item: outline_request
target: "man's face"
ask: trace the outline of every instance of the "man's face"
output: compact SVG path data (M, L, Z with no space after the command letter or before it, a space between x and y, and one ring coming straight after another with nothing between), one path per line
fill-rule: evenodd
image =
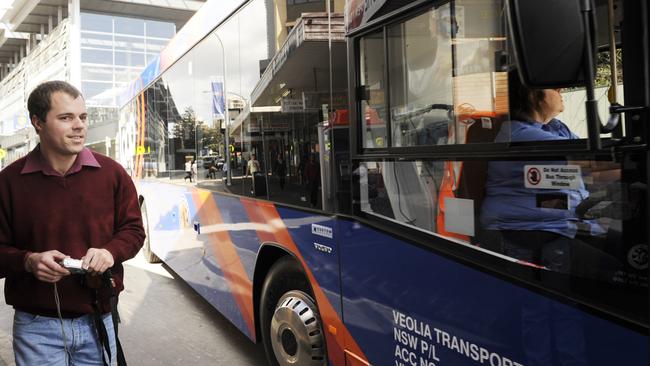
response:
M51 107L46 116L46 122L42 122L37 118L33 118L33 124L39 135L43 147L48 149L57 154L62 155L75 155L82 151L85 141L87 129L87 114L85 102L81 96L74 98L68 94L63 92L55 92L51 94Z

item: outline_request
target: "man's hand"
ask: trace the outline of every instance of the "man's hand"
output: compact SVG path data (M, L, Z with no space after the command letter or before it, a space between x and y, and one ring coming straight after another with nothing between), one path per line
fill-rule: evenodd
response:
M65 276L70 275L70 272L59 264L67 256L56 250L46 251L46 252L30 254L25 260L25 269L29 272L33 273L38 280L45 282L55 283Z
M108 250L104 249L94 248L90 248L87 252L85 256L81 258L83 263L82 267L92 274L101 274L114 265L114 259L112 255Z

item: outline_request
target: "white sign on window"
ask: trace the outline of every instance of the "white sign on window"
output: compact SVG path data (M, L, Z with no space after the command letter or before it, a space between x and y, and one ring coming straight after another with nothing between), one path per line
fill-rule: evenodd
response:
M304 103L302 98L298 99L299 98L292 99L294 98L282 98L281 103L281 112L284 113L295 113L302 112L304 108Z
M524 168L524 180L526 188L549 189L580 189L582 185L581 168L577 165L526 165Z

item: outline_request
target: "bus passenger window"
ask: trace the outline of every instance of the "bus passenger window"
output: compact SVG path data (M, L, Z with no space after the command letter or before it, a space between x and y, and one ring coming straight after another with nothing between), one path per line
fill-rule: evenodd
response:
M444 4L405 21L392 24L386 28L388 51L389 98L391 147L406 147L493 142L480 140L471 140L467 136L472 125L481 124L483 129L497 130L508 111L507 98L507 78L499 57L505 47L505 39L498 17L487 17L477 14L499 14L498 4L493 2L480 2L451 8L450 4Z
M596 63L597 73L595 83L595 97L598 103L598 114L603 123L608 120L610 101L617 103L623 104L624 96L624 87L622 75L623 71L622 56L622 49L618 48L616 53L617 69L617 84L615 88L611 79L611 69L610 60L611 56L609 50L597 52ZM588 132L586 111L584 107L584 103L586 98L586 90L583 88L567 89L562 93L565 107L565 110L557 117L568 125L575 134L582 138L587 138ZM627 134L627 128L622 128L617 133L623 135ZM623 115L622 120L627 116ZM609 135L602 135L605 138Z
M360 165L358 172L361 189L360 195L361 209L366 212L428 231L434 232L436 228L437 202L437 188L440 184L442 172L442 163L418 161L408 162L387 162L368 162Z
M647 276L647 247L638 228L642 224L635 215L644 203L641 192L634 185L622 184L621 178L627 168L618 162L556 160L544 161L523 159L508 161L488 161L484 197L479 211L481 231L477 241L480 245L497 250L523 264L527 263L553 271L614 284L639 285ZM512 72L509 77L511 120L503 124L495 141L568 140L579 138L565 124L556 118L563 106L560 90L542 89L529 89L521 85L516 74Z
M448 126L453 120L452 57L449 4L427 12L416 17L388 28L388 39L392 141L392 146L438 145L447 143L448 133Z
M360 60L361 58L360 82L364 89L364 99L361 104L362 126L362 143L365 148L383 148L387 146L386 137L386 119L385 92L384 88L385 82L383 77L384 73L384 56L383 37L382 32L377 32L363 38L360 42Z
M500 161L490 163L485 200L480 211L480 220L483 230L479 243L499 250L511 258L555 271L608 283L629 286L641 286L647 282L648 248L640 228L648 224L643 222L641 213L645 204L645 186L633 182L636 170L632 164L589 161ZM629 183L625 183L619 178L627 174Z
M507 255L522 261L546 267L552 270L566 273L570 272L570 239L575 237L579 221L575 213L575 207L588 196L578 169L564 161L541 161L490 161L487 166L487 174L485 184L485 197L480 208L480 219L483 236L479 240L490 247L497 248ZM503 124L495 139L496 142L540 140L564 140L577 138L565 124L555 118L563 109L562 99L559 90L530 89L522 85L516 72L510 72L509 77L509 92L511 119ZM574 179L567 180L568 186L554 186L555 180L546 185L542 183L547 177L557 173Z

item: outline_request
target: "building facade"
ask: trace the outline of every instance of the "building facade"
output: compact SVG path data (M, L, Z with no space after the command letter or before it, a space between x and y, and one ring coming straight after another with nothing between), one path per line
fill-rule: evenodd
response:
M117 131L118 107L117 94L156 57L174 35L203 4L205 0L179 0L167 1L162 5L152 6L149 1L137 0L128 2L105 0L16 0L0 7L0 147L1 167L23 156L35 146L37 138L30 124L26 104L28 95L35 86L44 81L58 79L70 82L81 90L86 100L90 124L86 142L91 148L110 156L115 156L114 140Z

